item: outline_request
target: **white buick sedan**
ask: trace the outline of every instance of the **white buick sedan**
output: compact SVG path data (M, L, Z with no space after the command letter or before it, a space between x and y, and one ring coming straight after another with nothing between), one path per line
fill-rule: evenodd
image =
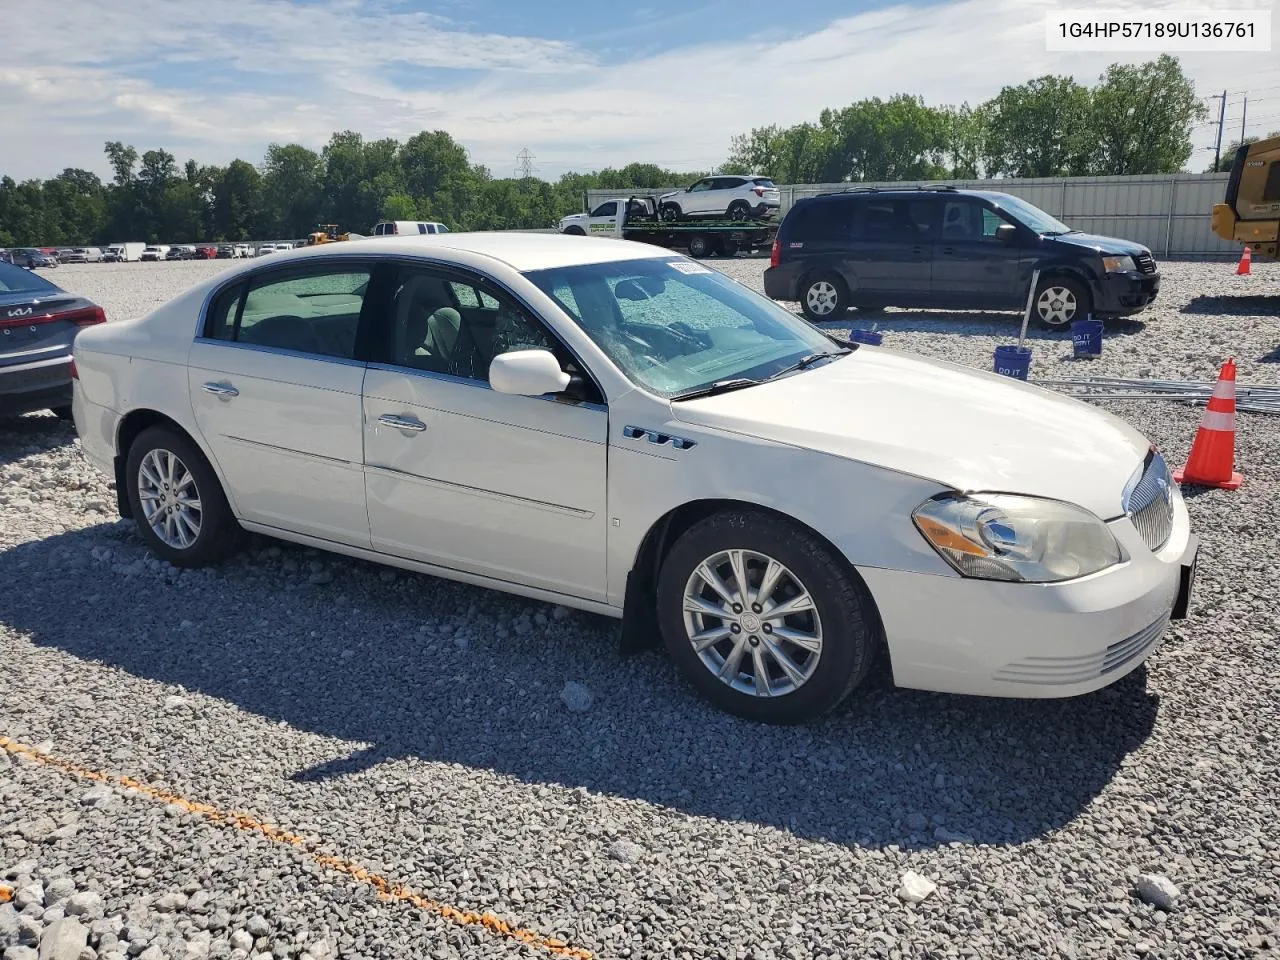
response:
M74 418L86 453L116 479L120 509L158 556L183 567L212 563L234 548L243 530L621 618L626 645L660 637L691 682L715 704L755 720L802 721L832 708L857 687L882 651L898 686L1019 698L1069 696L1101 688L1132 670L1156 649L1171 619L1185 615L1197 551L1185 507L1162 458L1131 426L1092 407L1015 381L882 348L846 345L705 265L650 246L599 238L491 233L379 238L314 247L236 266L142 318L83 330L75 342Z

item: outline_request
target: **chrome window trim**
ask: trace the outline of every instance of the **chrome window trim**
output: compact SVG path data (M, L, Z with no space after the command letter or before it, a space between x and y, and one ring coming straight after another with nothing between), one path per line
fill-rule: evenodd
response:
M366 362L354 359L294 350L266 345L248 343L240 341L232 341L202 336L197 336L193 342L283 356L324 361L339 364L364 368L369 365Z
M365 366L369 369L409 376L415 376L436 381L475 388L493 392L491 385L486 381L439 372L380 362L369 362ZM607 405L586 401L566 401L553 394L545 394L535 397L529 396L528 399L536 399L554 403L558 405L607 412Z

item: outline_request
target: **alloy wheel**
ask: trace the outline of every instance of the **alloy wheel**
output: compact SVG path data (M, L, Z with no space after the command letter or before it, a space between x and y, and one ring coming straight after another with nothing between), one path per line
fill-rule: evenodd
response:
M203 518L200 496L193 474L175 454L168 450L157 448L149 451L143 458L138 469L137 490L145 521L158 538L169 547L180 550L189 549L199 537Z
M794 573L772 557L753 551L731 548L708 557L693 570L684 589L683 617L687 637L704 666L718 679L736 691L756 697L777 697L795 692L814 675L823 649L822 624L812 596Z
M1055 326L1062 326L1074 319L1078 311L1079 305L1075 295L1068 287L1055 285L1044 288L1037 300L1037 309L1039 317L1043 322Z
M833 284L825 280L820 280L810 285L806 294L806 302L811 313L817 316L826 316L832 314L836 309L839 298L838 292Z

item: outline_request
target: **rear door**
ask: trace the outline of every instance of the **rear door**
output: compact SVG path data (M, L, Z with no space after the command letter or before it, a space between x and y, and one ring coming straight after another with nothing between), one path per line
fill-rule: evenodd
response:
M873 303L928 307L932 302L932 263L936 224L940 213L936 198L929 196L878 196L874 195L859 197L852 238L849 244L851 268L858 278L854 298Z
M942 197L942 224L933 264L932 283L935 301L939 306L974 309L1008 309L1020 306L1025 294L1018 280L1021 261L1028 253L1020 239L1005 243L996 237L996 227L1006 223L1012 223L974 197Z
M210 306L202 334L193 344L188 361L190 398L199 428L222 470L243 520L365 548L370 543L364 495L361 395L366 366L355 350L361 315L369 305L374 270L371 261L325 257L275 270L265 270L220 292Z

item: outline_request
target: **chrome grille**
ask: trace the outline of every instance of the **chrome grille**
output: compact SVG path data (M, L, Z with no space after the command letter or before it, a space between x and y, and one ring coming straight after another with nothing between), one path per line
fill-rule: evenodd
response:
M1135 264L1140 272L1146 274L1150 274L1156 272L1156 263L1153 257L1149 254L1140 254L1134 258Z
M1168 540L1172 532L1173 518L1173 482L1166 463L1160 454L1154 451L1149 456L1139 479L1125 492L1123 509L1151 551L1158 551Z

